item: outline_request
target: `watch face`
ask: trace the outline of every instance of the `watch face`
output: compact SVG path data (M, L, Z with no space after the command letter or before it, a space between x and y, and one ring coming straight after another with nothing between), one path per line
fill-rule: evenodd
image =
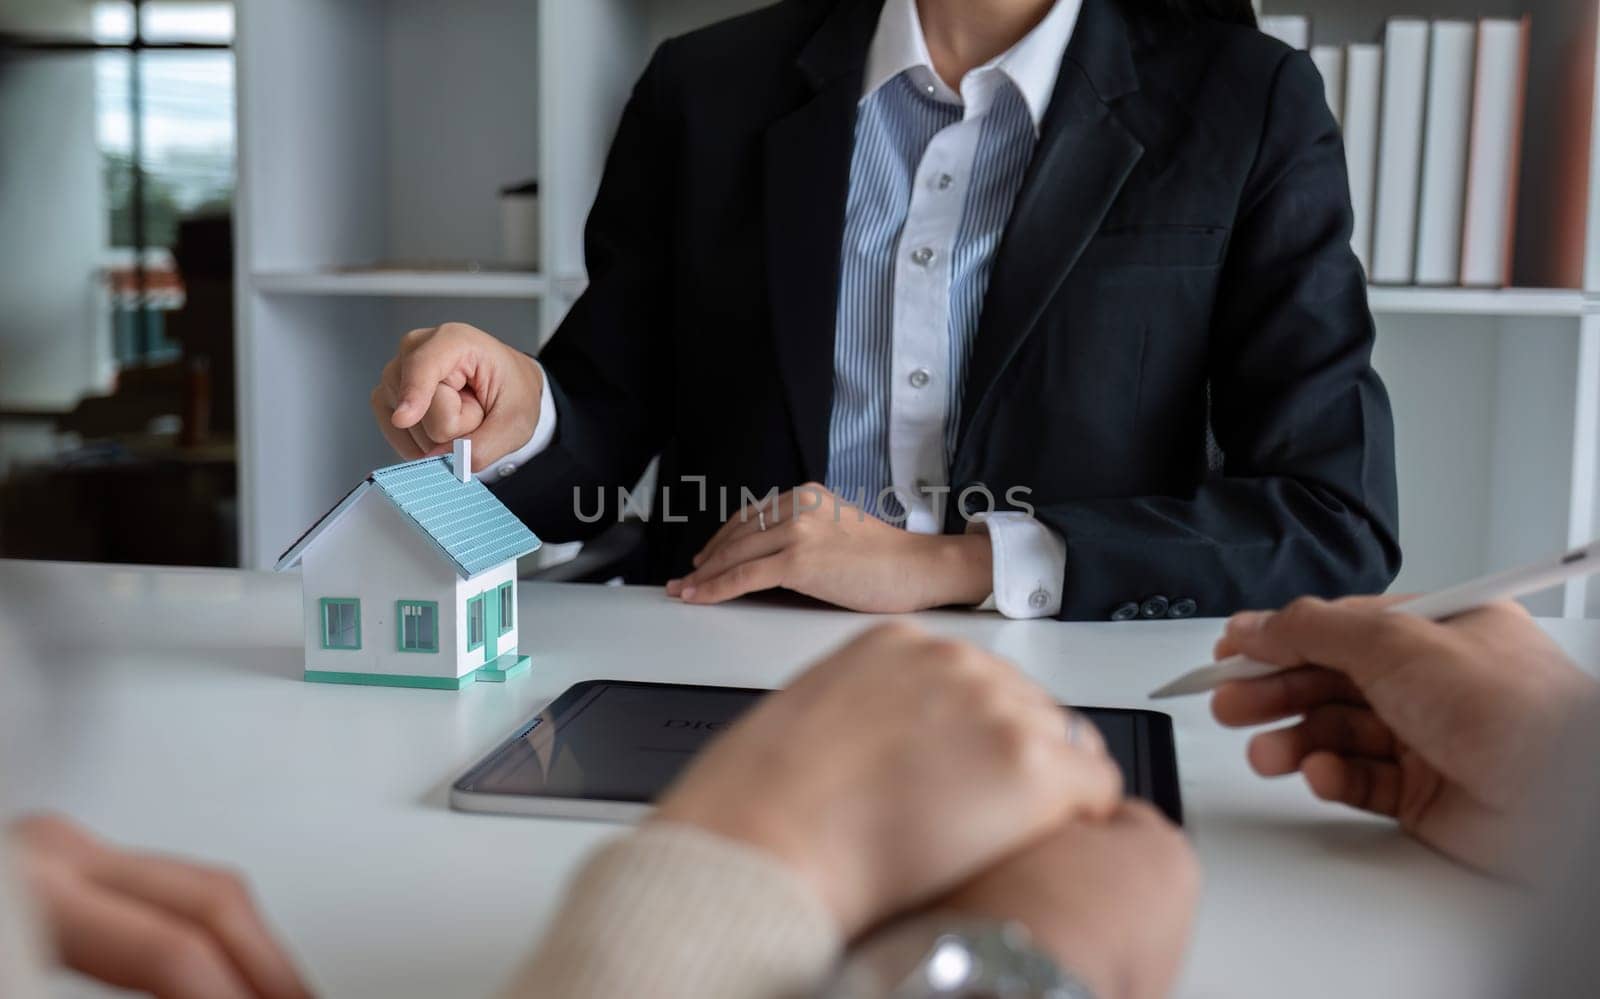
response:
M965 999L1092 999L1091 993L1077 981L1063 972L1049 956L1032 945L1028 931L1018 923L988 923L939 936L924 963L922 977L931 995Z
M922 973L925 985L938 994L983 999L991 994L988 990L972 991L978 984L977 977L984 962L974 953L969 939L955 934L946 934L937 940L924 962Z
M878 933L853 949L835 976L819 994L820 999L1072 999L1093 999L1092 994L1072 977L1063 973L1049 956L1032 946L1027 931L1019 924L967 918L945 913L923 917Z

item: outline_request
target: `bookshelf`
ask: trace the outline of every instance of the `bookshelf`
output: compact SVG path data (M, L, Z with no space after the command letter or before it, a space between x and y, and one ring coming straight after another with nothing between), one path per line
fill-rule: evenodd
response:
M1369 289L1369 301L1374 314L1380 317L1410 315L1471 316L1498 316L1508 318L1558 317L1576 319L1593 310L1600 309L1600 296L1590 296L1577 289L1487 289L1390 287L1379 286Z
M1522 176L1515 234L1514 289L1497 290L1374 287L1371 301L1381 331L1377 362L1394 395L1401 471L1402 536L1409 563L1398 585L1417 590L1586 540L1597 532L1596 458L1600 445L1600 189L1600 118L1595 55L1600 48L1600 5L1590 0L1415 0L1401 10L1384 0L1264 0L1262 14L1308 16L1312 44L1333 45L1381 41L1387 19L1401 15L1437 20L1531 17L1527 114L1521 149ZM1600 586L1573 585L1529 602L1543 613L1600 614Z
M238 0L240 194L238 219L242 544L246 565L262 567L370 468L389 459L367 409L370 384L405 330L450 320L471 321L530 351L547 338L583 286L582 228L622 104L655 45L663 38L763 4L755 0ZM1533 15L1534 32L1516 289L1375 287L1371 298L1380 333L1377 363L1394 397L1401 463L1403 587L1425 588L1548 552L1596 533L1600 450L1600 108L1595 82L1600 0L1416 0L1404 13L1434 18ZM531 177L541 180L542 273L380 270L387 261L482 261L492 266L499 249L498 189ZM1314 42L1373 41L1394 9L1386 0L1265 0L1265 13L1311 15ZM1540 613L1600 616L1600 587L1576 586L1531 602Z

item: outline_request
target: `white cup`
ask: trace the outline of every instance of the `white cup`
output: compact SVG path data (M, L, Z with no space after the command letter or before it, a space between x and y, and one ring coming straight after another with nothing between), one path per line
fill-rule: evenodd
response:
M541 256L540 251L541 233L538 188L536 183L502 191L501 197L503 252L504 262L509 266L534 270L539 269Z

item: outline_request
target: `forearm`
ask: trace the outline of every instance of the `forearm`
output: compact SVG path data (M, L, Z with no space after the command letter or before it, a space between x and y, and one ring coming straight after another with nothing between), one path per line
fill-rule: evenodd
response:
M1044 524L1020 514L1004 514L971 524L967 532L959 535L918 535L915 542L920 556L911 563L914 578L929 589L924 605L992 608L1015 620L1053 616L1059 608L1065 556L1062 538Z
M647 995L661 999L778 999L812 990L835 961L840 944L837 927L820 900L784 866L749 847L684 826L655 822L595 853L573 881L539 948L505 994L509 997L560 996L564 999L595 999Z
M986 536L969 535L912 535L919 556L910 563L911 575L921 578L929 589L926 602L929 607L950 606L976 606L988 598L993 586L992 549Z
M1112 610L1159 595L1174 601L1193 599L1197 616L1217 616L1248 608L1278 607L1301 595L1330 597L1384 591L1399 569L1393 418L1386 390L1370 363L1375 333L1362 269L1349 245L1353 216L1339 128L1327 108L1320 77L1304 53L1293 53L1280 63L1258 153L1231 239L1213 316L1208 368L1210 428L1223 458L1222 473L1203 480L1191 495L1074 503L1040 511L1040 518L1063 532L1069 548L1065 616L1104 619Z

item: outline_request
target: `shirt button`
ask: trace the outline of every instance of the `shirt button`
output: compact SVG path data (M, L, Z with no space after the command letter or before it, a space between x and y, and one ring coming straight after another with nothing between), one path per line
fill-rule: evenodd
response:
M913 388L920 389L927 387L931 380L931 374L926 368L918 368L911 372L908 379L909 383Z
M1032 592L1028 599L1029 606L1035 610L1043 610L1047 605L1050 599L1050 593L1041 587Z
M500 479L505 479L511 477L516 471L516 466L509 464L499 466L497 473Z
M1168 617L1172 619L1184 619L1194 616L1198 610L1197 602L1190 598L1182 598L1172 603L1168 611Z
M1117 607L1110 615L1110 620L1117 622L1133 621L1140 616L1140 605L1133 602L1128 602Z
M1140 609L1140 615L1146 619L1166 618L1170 607L1168 598L1158 595L1146 599Z
M925 267L929 265L934 261L936 254L932 248L927 247L923 247L914 251L911 256L912 262L919 266Z
M947 190L954 184L954 179L949 173L943 173L938 176L935 183L936 188L941 191Z

